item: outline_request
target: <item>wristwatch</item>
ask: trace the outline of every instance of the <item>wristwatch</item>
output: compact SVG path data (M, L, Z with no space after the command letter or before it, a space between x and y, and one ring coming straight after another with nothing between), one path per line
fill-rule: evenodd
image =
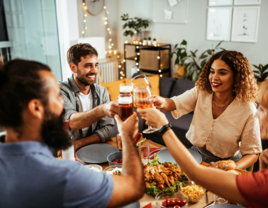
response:
M162 126L158 131L158 135L159 133L162 137L163 136L165 132L171 128L173 126L170 124L169 124Z

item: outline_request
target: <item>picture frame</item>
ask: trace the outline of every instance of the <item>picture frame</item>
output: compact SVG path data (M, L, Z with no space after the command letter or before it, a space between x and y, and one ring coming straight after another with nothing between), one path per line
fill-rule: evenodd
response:
M185 0L177 1L178 3L175 5L171 7L170 6L167 0L153 0L153 22L158 23L180 23L184 24L188 23L188 14L189 4L189 0ZM170 12L172 12L171 18L170 19L166 19L165 16L165 10L167 10Z
M231 41L236 42L257 42L258 31L259 19L260 11L260 7L235 7L234 10L233 15L232 30Z
M232 13L232 7L210 7L209 9L208 7L207 24L207 34L206 36L207 40L221 40L230 41Z
M233 0L208 0L208 5L211 6L228 6L233 4Z
M261 4L261 0L234 0L234 5L260 5Z

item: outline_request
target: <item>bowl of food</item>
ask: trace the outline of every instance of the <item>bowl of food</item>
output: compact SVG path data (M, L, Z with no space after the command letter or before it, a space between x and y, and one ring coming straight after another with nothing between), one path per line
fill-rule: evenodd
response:
M205 193L205 189L202 187L196 184L194 183L196 182L190 181L186 183L186 186L180 186L180 191L188 197L189 203L195 203L199 201L204 195Z
M163 192L159 192L155 197L155 201L156 201L157 208L164 208L168 207L179 208L187 208L188 206L188 198L186 195L179 191L176 191L175 193L171 191L161 191Z
M121 175L122 169L122 165L120 164L116 164L118 165L113 165L106 167L103 171L110 175Z
M121 151L118 151L110 153L107 157L107 162L108 160L109 165L113 165L122 164L123 160L122 157L122 153Z
M92 165L86 165L86 167L96 172L102 172L103 168L99 165L94 165L96 164Z

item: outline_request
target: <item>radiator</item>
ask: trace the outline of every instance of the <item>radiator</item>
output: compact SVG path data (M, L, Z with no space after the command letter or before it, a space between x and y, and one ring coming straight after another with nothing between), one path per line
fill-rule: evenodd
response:
M117 81L118 79L118 63L115 61L113 62L99 63L98 69L99 67L99 72L101 76L98 75L97 80L96 78L96 83L99 84L100 84L102 78L103 83L104 82L110 82Z

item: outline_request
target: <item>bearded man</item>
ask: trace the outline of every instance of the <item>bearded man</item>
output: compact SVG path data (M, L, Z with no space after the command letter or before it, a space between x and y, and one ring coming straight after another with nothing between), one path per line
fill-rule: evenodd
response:
M118 102L116 101L109 102L110 100L108 92L106 88L94 83L98 72L98 52L89 44L75 44L67 51L67 58L70 68L73 73L71 77L67 81L60 84L61 88L61 95L64 100L65 118L69 120L70 128L76 140L75 143L75 150L79 149L79 148L89 144L96 143L105 142L111 139L112 132L114 125L113 117L118 113Z
M68 135L63 128L63 116L64 118L63 105L64 102L61 96L60 87L55 77L48 66L34 61L18 60L20 59L13 60L2 66L0 58L0 125L5 127L7 135L0 137L0 207L17 208L17 207L36 208L87 207L87 208L118 207L134 202L143 196L145 190L145 186L143 176L143 170L139 156L133 142L133 138L138 130L138 119L135 113L124 122L116 115L115 117L122 140L124 149L123 154L124 161L122 165L122 172L120 176L111 176L105 173L99 173L95 172L78 162L65 160L59 160L52 155L51 148L58 149L67 149L72 143Z

